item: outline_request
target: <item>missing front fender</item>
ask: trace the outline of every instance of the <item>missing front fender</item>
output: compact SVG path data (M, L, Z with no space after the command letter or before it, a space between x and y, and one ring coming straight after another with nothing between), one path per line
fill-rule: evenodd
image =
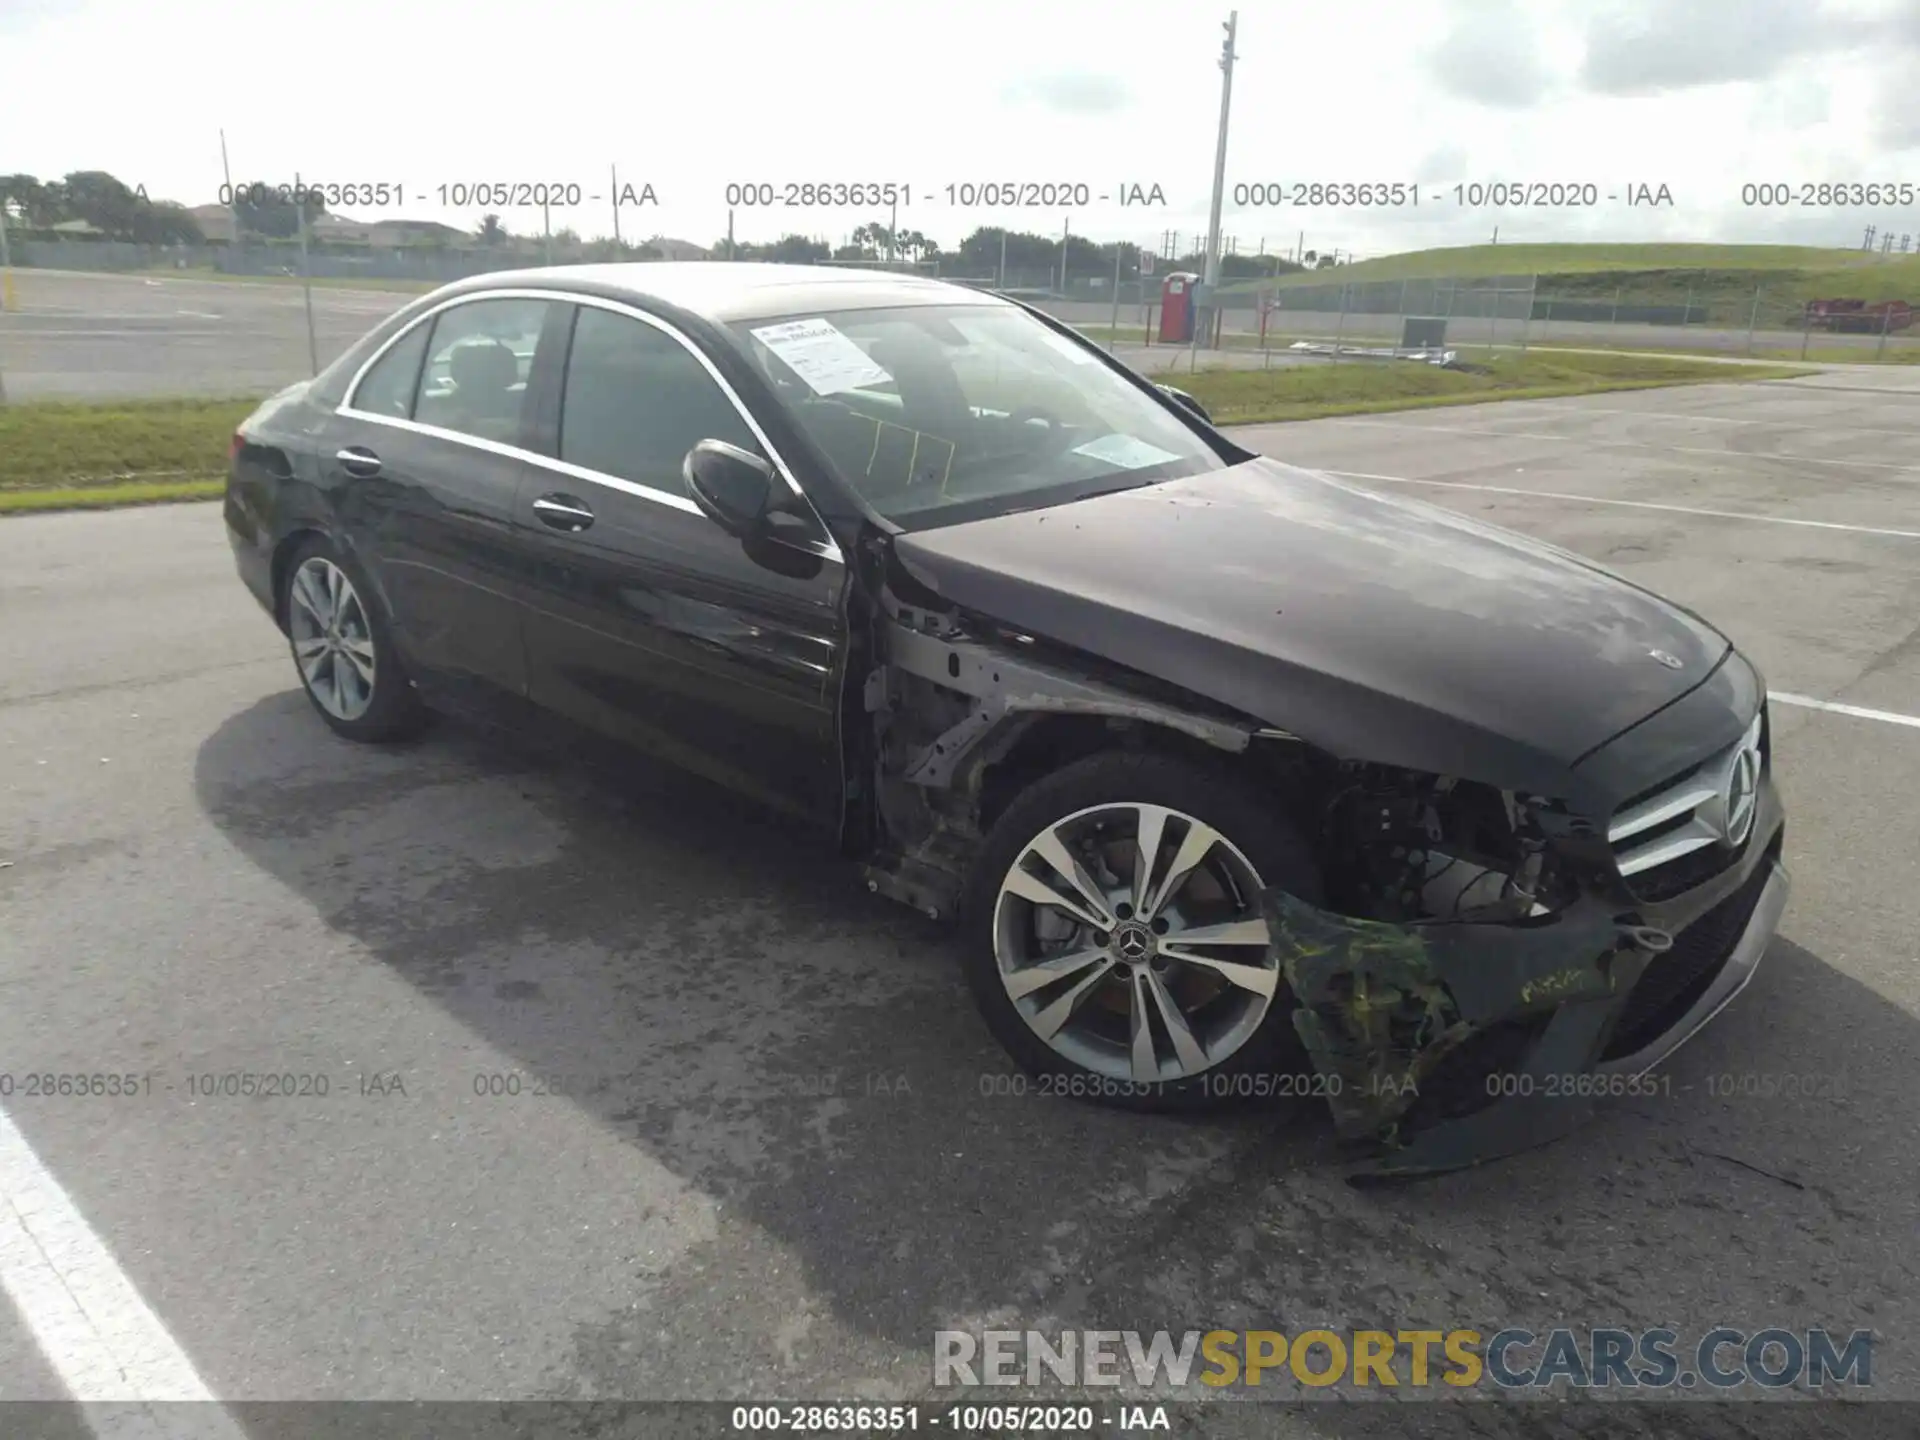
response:
M1371 1141L1381 1154L1369 1169L1377 1173L1454 1168L1556 1138L1591 1105L1513 1106L1487 1077L1576 1075L1589 1071L1615 1004L1667 938L1590 896L1544 918L1508 923L1436 922L1401 924L1348 917L1270 889L1262 897L1276 958L1298 1002L1294 1027L1325 1083L1337 1133L1344 1139Z

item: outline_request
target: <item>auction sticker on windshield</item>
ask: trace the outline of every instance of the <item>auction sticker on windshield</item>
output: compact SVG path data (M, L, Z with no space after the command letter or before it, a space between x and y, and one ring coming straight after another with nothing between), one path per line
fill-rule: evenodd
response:
M1075 447L1074 452L1127 469L1145 468L1166 463L1181 458L1175 454L1130 436L1115 433Z
M854 342L823 317L753 328L751 333L818 394L827 395L871 386L891 384L893 377L876 363Z

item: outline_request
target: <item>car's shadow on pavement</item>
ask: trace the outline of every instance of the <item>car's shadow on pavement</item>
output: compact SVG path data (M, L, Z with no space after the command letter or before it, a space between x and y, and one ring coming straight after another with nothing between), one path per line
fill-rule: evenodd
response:
M555 1394L804 1395L860 1366L873 1393L915 1393L929 1382L933 1331L944 1326L1134 1329L1601 1325L1886 1327L1908 1313L1915 1185L1912 1153L1884 1134L1917 1041L1914 1019L1787 940L1778 940L1749 993L1671 1063L1670 1094L1618 1104L1567 1142L1463 1174L1362 1192L1347 1187L1318 1102L1198 1120L1138 1115L1033 1093L975 1017L946 928L870 895L822 843L698 780L570 741L565 748L443 724L417 746L357 748L327 733L295 690L239 712L202 743L194 776L200 805L239 851L518 1068L524 1088L545 1082L721 1206L733 1229L664 1268L633 1264L633 1309L581 1324ZM466 1085L467 1070L421 1086Z

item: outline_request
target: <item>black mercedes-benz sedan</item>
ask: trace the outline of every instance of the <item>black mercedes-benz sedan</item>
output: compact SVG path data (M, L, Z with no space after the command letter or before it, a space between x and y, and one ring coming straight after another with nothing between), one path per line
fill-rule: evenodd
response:
M1764 683L1754 667L1706 620L1566 552L1431 506L1369 492L1244 450L1188 396L1150 383L1045 314L994 295L920 278L825 267L662 263L546 269L465 280L408 304L319 375L266 401L235 434L225 514L241 576L284 634L319 719L352 741L407 737L432 709L556 716L642 748L815 823L878 891L964 928L967 977L988 1027L1043 1091L1166 1109L1286 1094L1323 1097L1370 1174L1450 1169L1559 1136L1599 1101L1656 1083L1647 1073L1746 985L1787 898Z

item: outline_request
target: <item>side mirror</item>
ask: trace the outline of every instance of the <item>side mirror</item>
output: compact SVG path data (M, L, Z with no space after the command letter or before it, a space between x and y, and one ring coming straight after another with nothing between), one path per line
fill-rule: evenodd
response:
M1203 421L1211 425L1211 416L1201 403L1191 395L1179 389L1159 383L1156 388L1191 412Z
M727 533L743 540L758 533L765 524L774 488L774 474L769 462L732 444L707 438L691 447L682 468L691 496L702 512Z

